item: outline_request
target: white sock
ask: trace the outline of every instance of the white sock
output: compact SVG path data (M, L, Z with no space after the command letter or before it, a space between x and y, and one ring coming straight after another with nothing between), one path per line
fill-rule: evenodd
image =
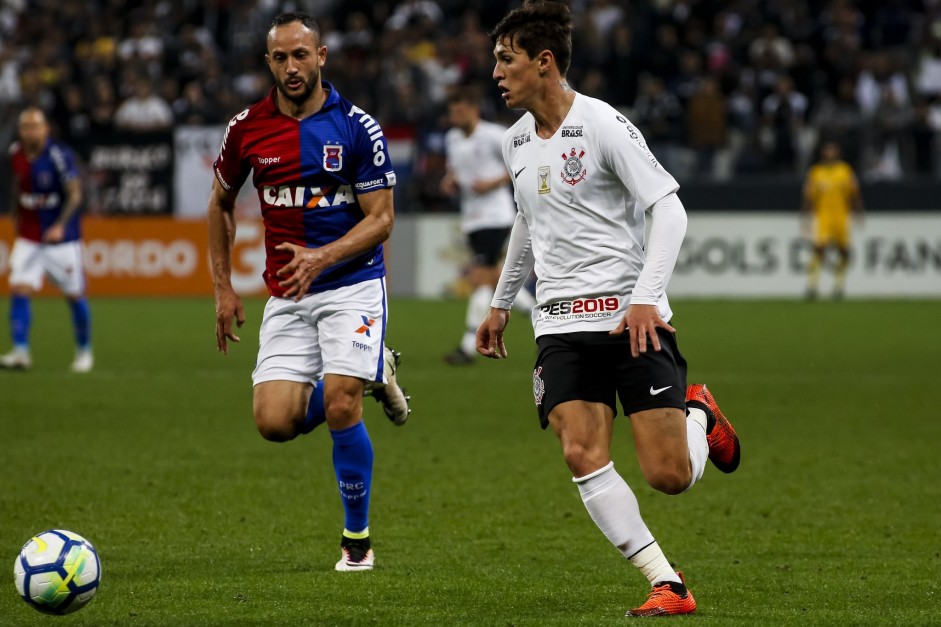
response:
M608 540L623 553L625 557L629 557L654 541L653 537L641 517L637 500L630 488L614 468L613 462L609 462L606 466L590 474L580 478L572 478L578 487L582 500L592 519Z
M472 294L468 303L465 321L465 332L461 342L461 350L468 355L476 355L476 332L478 327L488 314L495 290L489 286L484 285L477 288Z
M630 557L630 561L646 576L651 585L661 582L667 581L681 583L682 581L678 575L669 563L658 544L654 541L632 556Z
M708 443L706 437L706 415L703 410L696 408L689 408L686 422L690 464L691 468L691 480L686 490L690 489L702 477L708 457Z

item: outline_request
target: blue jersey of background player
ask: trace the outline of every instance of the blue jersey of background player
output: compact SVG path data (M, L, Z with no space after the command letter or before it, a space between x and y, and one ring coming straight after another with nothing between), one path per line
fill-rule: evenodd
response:
M11 293L10 319L13 351L0 358L0 367L12 369L28 369L33 364L28 342L31 325L30 295L42 288L45 275L49 275L66 296L70 305L77 347L71 370L85 373L93 368L93 359L90 340L90 314L85 292L85 278L80 237L79 210L82 198L81 185L72 152L68 147L50 138L48 121L39 108L28 108L20 114L18 124L19 140L10 147L10 159L13 172L12 201L17 236L11 253L9 282Z

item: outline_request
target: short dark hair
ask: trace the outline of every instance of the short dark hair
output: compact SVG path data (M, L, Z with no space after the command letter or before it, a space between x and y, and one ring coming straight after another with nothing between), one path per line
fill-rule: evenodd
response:
M477 85L468 84L457 86L452 88L447 98L448 104L464 103L479 107L481 98L480 90Z
M267 32L270 33L272 29L295 22L299 22L314 33L319 44L321 39L319 26L315 19L308 14L296 12L286 12L278 15L273 18Z
M503 17L490 34L491 40L495 44L502 39L507 38L512 49L520 48L533 58L544 50L550 50L554 56L561 76L566 76L572 57L572 19L570 9L566 4L541 0L527 0L522 6L511 11Z

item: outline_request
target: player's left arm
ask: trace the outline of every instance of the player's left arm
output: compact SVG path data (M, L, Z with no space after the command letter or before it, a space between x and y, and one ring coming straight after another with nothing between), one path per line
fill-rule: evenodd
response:
M851 209L859 224L863 223L865 212L859 182L855 174L851 170L850 175L851 205Z
M342 237L324 246L317 248L307 248L291 243L283 243L277 246L278 250L292 251L294 256L292 260L278 271L277 275L283 279L279 284L285 289L284 297L299 300L306 294L311 283L325 270L341 262L359 255L381 244L391 235L394 219L393 189L389 187L357 195L357 199L365 217Z
M674 334L676 329L660 317L658 304L672 275L686 231L687 217L683 204L674 191L654 203L650 209L651 228L645 250L645 263L633 291L626 314L611 334L618 335L628 330L632 355L636 357L646 352L648 337L654 350L660 351L661 347L657 331L658 326Z
M48 229L43 237L43 241L49 243L56 243L60 242L64 239L66 228L72 218L78 211L81 205L82 199L82 186L81 181L75 172L71 172L65 175L60 172L60 176L64 176L64 183L65 199L58 218Z
M620 114L613 112L613 116L604 120L598 140L603 166L609 168L621 181L639 207L645 207L651 222L650 233L644 248L645 262L631 295L629 306L625 315L611 334L618 335L628 332L633 357L647 351L648 338L655 351L661 350L657 327L675 333L674 328L659 316L659 304L673 271L686 230L687 219L685 210L676 193L678 184L656 159L650 150L641 131Z
M802 201L800 211L800 228L802 236L808 239L811 237L811 223L813 214L814 200L814 187L813 174L812 171L807 173L803 187L802 194Z

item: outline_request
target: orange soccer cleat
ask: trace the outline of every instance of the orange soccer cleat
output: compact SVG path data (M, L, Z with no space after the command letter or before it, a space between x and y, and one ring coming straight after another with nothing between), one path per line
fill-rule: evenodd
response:
M712 416L711 427L707 432L707 440L709 448L709 458L718 469L725 473L735 472L740 463L741 448L736 432L728 420L722 413L711 393L704 384L693 384L688 387L686 397L687 404L702 409Z
M628 611L624 616L631 617L645 617L690 614L696 611L696 602L690 591L686 587L682 573L677 572L683 583L669 582L660 582L654 585L645 603L639 607Z

